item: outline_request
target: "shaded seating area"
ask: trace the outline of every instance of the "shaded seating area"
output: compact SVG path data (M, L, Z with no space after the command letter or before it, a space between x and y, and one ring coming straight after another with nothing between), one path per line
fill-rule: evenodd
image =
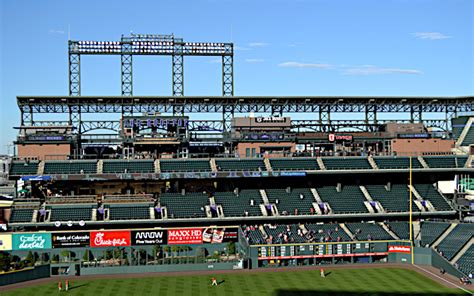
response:
M424 161L427 163L430 168L461 168L465 165L467 158L466 156L423 156Z
M465 244L473 237L474 231L474 224L458 224L441 242L437 247L438 251L440 251L444 257L450 260L458 253Z
M58 221L64 222L69 221L88 221L92 220L92 209L96 207L95 205L84 206L84 205L79 206L69 205L59 206L49 207L50 211L50 217L49 221L53 222Z
M454 211L445 199L436 189L433 185L434 184L414 184L414 186L418 193L425 199L430 201L437 211Z
M232 192L216 192L214 196L216 204L220 205L222 206L225 217L260 216L262 215L260 204L263 204L263 201L258 190L242 190L237 196Z
M405 184L392 184L389 191L386 190L385 185L367 185L365 186L374 201L379 201L387 212L405 212L409 211L409 187ZM413 206L413 211L419 211L415 204Z
M327 170L344 170L367 169L372 169L372 168L367 158L361 157L349 157L345 158L339 157L329 157L325 158L321 158Z
M379 169L409 169L410 165L410 161L409 157L375 157L373 158ZM412 168L415 169L419 168L423 168L423 167L416 157L412 157Z
M341 186L341 191L339 192L337 191L336 186L327 186L316 188L323 202L328 202L332 209L334 213L338 214L347 213L367 213L368 211L364 204L365 198L362 192L358 186L354 185L348 185L344 186Z
M109 220L145 220L150 219L150 208L154 204L148 204L135 204L134 205L128 204L111 204L106 206L109 210Z
M163 193L160 197L160 205L167 208L168 217L169 219L178 218L203 218L207 217L205 209L205 205L209 205L209 199L207 194L199 193L186 193L186 196L179 193Z
M318 170L320 169L318 164L316 158L271 158L270 163L273 171L288 170Z
M12 208L12 213L10 217L9 223L28 223L32 221L34 210L33 208Z
M347 223L345 224L348 228L355 236L358 240L362 241L371 240L391 240L393 239L390 235L383 227L378 224L374 223L366 223L356 222L354 223Z
M103 165L103 173L154 173L155 171L154 164L154 160L146 160L134 159L132 160L104 160Z
M410 229L409 225L407 221L402 221L404 222L389 222L385 223L393 233L394 233L401 239L409 239L409 229Z
M312 204L315 200L310 190L305 188L301 189L297 188L298 189L292 189L289 194L285 189L267 189L266 191L269 202L276 205L280 214L282 215L286 214L293 215L296 213L299 215L307 215L311 214Z
M474 273L474 245L470 245L472 246L461 256L457 262L458 265L460 270L466 274Z
M97 173L97 161L88 161L78 160L70 161L45 161L44 168L44 174L93 174Z
M13 176L35 175L37 175L39 162L37 161L13 161L11 164L10 170L9 174Z
M423 222L421 225L421 236L420 240L421 246L425 247L426 246L431 246L446 230L450 225L450 223L440 222Z
M258 170L265 171L266 169L265 164L263 159L240 159L215 159L217 167L219 171L260 171Z
M171 160L163 159L160 162L160 168L161 172L210 172L211 170L209 159L192 160L182 159L175 159Z

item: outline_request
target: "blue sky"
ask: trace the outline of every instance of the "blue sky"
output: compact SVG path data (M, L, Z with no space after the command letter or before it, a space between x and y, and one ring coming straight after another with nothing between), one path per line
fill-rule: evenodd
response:
M437 95L441 96L474 95L473 0L360 0L295 0L259 1L255 0L161 1L82 1L64 0L50 1L0 0L0 111L3 127L0 131L0 153L7 153L7 145L17 136L12 127L19 125L19 113L16 103L16 95L66 95L68 90L67 51L68 27L72 40L118 40L122 34L137 33L174 34L188 41L216 42L233 41L236 47L234 68L235 95L403 95L412 96ZM97 57L87 56L82 59L82 95L120 95L120 60L118 56ZM171 95L171 57L134 57L134 95ZM212 58L185 58L185 95L221 95L221 65Z

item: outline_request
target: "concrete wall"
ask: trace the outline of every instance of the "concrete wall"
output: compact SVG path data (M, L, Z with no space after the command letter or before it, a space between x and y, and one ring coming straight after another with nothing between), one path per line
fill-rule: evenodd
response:
M18 157L23 158L36 159L43 160L48 159L61 160L65 160L70 153L71 149L70 144L30 144L26 145L17 145Z
M451 150L454 146L455 143L454 140L434 139L395 139L391 141L392 151L401 156L414 156L426 154L451 154Z
M133 273L141 273L164 272L187 271L221 270L229 270L236 269L239 263L235 262L227 262L223 263L214 263L192 264L179 264L165 265L131 266L102 267L95 267L81 268L81 275L114 274Z

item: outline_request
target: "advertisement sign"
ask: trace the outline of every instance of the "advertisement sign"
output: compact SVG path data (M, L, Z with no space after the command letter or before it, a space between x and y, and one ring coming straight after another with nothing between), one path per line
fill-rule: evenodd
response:
M90 236L89 232L70 232L66 233L52 233L52 244L53 248L66 248L81 247L85 247L90 245Z
M51 242L51 233L25 233L23 234L13 234L12 238L12 242L13 250L23 250L44 249L50 249L52 245Z
M130 231L92 231L90 234L90 247L109 247L130 246L131 244L131 238Z
M410 246L389 246L388 251L390 253L411 253L411 251Z
M12 250L12 238L11 234L0 234L0 251L8 251Z
M347 141L351 141L353 140L353 136L351 135L345 135L329 134L328 136L328 140L331 142L338 142Z
M167 231L165 230L151 230L149 231L132 231L131 234L131 244L134 245L150 245L167 244Z
M203 230L200 228L191 228L187 229L169 229L168 232L168 243L169 245L178 244L201 244L203 243L202 238L203 240Z

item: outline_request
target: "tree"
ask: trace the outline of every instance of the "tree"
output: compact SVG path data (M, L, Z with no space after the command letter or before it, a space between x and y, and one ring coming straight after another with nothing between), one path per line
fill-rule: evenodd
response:
M227 246L228 254L231 255L235 255L236 251L235 242L228 242Z
M155 261L158 260L159 256L160 258L161 252L161 246L159 245L154 245L153 248L153 252L155 260Z
M7 272L10 268L11 259L12 259L10 254L5 252L0 252L0 270Z
M62 252L60 253L62 258L65 260L63 261L68 261L70 256L70 251L66 250L62 250L64 251L60 251Z
M25 259L25 262L27 266L33 266L34 264L34 260L33 253L30 251L29 251Z
M84 254L82 258L83 262L89 262L90 260L90 250L85 250Z

